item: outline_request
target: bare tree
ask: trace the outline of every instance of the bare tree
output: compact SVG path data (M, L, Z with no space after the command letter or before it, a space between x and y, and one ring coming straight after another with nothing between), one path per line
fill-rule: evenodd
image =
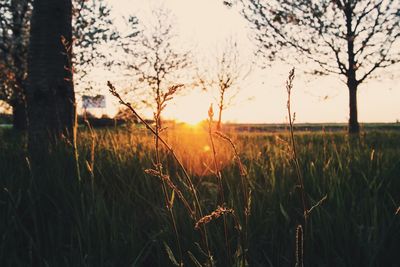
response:
M132 16L128 22L131 26L132 30L123 40L121 45L125 53L126 60L122 63L128 71L128 76L133 76L136 83L136 97L140 94L144 95L143 101L154 111L154 117L158 130L161 126L161 115L167 104L175 95L185 87L182 80L184 70L188 68L190 64L190 52L181 50L177 47L176 36L173 26L174 24L173 19L169 11L161 8L158 8L152 11L151 21L142 24L141 28L138 27L138 20ZM142 26L147 24L147 27Z
M206 65L204 69L198 76L201 84L205 90L210 89L217 92L218 119L217 124L217 130L221 130L222 112L232 105L241 88L240 84L249 74L252 69L243 62L240 57L237 42L230 38L226 42L222 50L217 52L215 59L215 63Z
M400 2L396 0L282 0L263 1L259 0L240 0L243 16L249 21L256 34L256 38L258 45L258 52L270 59L277 59L290 60L301 55L301 60L314 64L316 74L336 74L342 77L349 91L349 133L359 133L359 128L357 106L357 90L360 84L367 80L375 71L392 66L400 61L399 37L400 33ZM225 1L228 6L233 4Z

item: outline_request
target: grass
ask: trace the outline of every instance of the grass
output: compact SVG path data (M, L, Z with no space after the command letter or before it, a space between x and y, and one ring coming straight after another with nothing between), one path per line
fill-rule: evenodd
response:
M160 180L143 172L154 165L154 139L142 128L122 128L94 130L95 140L93 174L84 161L90 162L92 137L89 131L80 131L78 144L82 181L78 182L67 168L66 159L62 151L55 150L47 163L48 168L40 175L32 176L21 138L8 129L0 130L0 266L173 266L171 259L178 255L173 227L165 203ZM366 133L355 145L344 133L304 132L296 134L296 148L309 206L315 205L325 194L328 198L310 214L304 242L304 266L397 266L400 243L400 216L395 214L400 202L400 133L387 131ZM226 213L228 240L237 266L244 265L240 254L246 252L246 260L250 266L293 266L296 261L296 229L302 220L303 210L297 187L297 175L288 152L290 136L286 134L231 132L227 134L233 141L246 171L251 193L251 213L248 219L247 234L248 242L246 246L242 245L235 220ZM217 208L219 187L213 168L214 161L206 129L181 128L168 130L163 134L192 177L205 216ZM217 158L221 173L226 207L233 209L240 224L244 225L241 175L230 144L218 137L214 137ZM196 266L194 262L207 263L207 254L202 243L201 234L179 200L175 198L173 210L183 250L183 261L186 266ZM224 220L216 218L207 224L209 247L216 266L227 266ZM192 205L190 192L179 182L183 174L171 156L161 149L160 159L166 171L182 191Z

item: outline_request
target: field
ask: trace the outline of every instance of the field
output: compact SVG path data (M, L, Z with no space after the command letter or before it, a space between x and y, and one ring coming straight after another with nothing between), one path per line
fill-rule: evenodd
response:
M293 158L290 137L286 131L272 132L228 129L223 137L213 134L211 141L207 130L200 127L179 127L166 130L162 135L172 147L179 162L165 148L155 152L153 137L143 127L122 127L94 130L92 135L88 129L80 129L78 136L79 175L70 169L73 156L67 157L62 148L56 147L45 161L47 168L39 173L32 172L24 144L24 137L18 135L10 129L0 129L0 266L171 266L182 259L186 266L198 266L208 264L219 266L294 266L304 261L304 266L399 266L400 230L400 214L396 214L400 201L400 132L388 129L384 130L369 129L354 140L340 130L331 131L295 132L297 158ZM302 234L295 231L304 221L299 175L304 179L305 204L310 211ZM195 210L197 217L189 213L187 205ZM189 177L189 181L179 163L183 165ZM158 154L162 165L155 164ZM190 181L198 194L192 193ZM295 171L297 159L300 174ZM235 155L231 140L237 151Z

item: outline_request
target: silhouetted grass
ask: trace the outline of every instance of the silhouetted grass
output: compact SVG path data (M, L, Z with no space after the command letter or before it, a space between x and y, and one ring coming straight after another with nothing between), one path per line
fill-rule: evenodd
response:
M154 165L154 139L142 128L122 128L94 130L94 162L92 166L92 136L88 130L79 133L78 144L82 182L78 181L71 170L66 169L66 159L61 148L55 148L50 157L44 160L48 168L39 175L32 175L25 154L22 138L7 128L0 131L0 266L171 266L165 243L175 255L178 250L159 180L143 172ZM310 214L304 242L305 247L304 266L397 266L400 243L400 215L395 214L400 202L400 132L369 132L352 144L344 132L296 133L296 150L310 208L327 194L326 201ZM251 189L251 211L246 228L248 243L247 260L250 266L295 266L296 229L303 215L297 184L297 173L293 167L288 148L291 136L284 134L227 132L246 170L247 183ZM191 175L205 213L210 214L215 210L218 199L218 182L213 171L213 153L209 146L207 129L181 129L168 130L164 135ZM238 220L243 226L244 200L241 179L242 175L230 143L215 137L216 157L220 166L226 207L233 209ZM194 242L200 242L201 236L182 203L175 199L174 210L186 267L194 265L189 252L202 263L206 258ZM227 266L224 221L217 219L207 223L210 248L217 266ZM184 177L182 172L169 154L161 150L161 160L166 172L172 177ZM234 252L240 253L236 222L227 214L228 242ZM243 263L239 255L235 255L237 266ZM191 199L186 190L184 196Z

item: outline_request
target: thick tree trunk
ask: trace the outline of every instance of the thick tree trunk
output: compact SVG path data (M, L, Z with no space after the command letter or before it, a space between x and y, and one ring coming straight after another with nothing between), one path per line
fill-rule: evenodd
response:
M75 109L75 98L72 79L71 62L71 50L62 41L62 37L68 44L72 44L72 29L71 25L72 15L72 7L71 0L35 0L33 3L33 12L31 22L29 54L28 57L28 81L27 94L28 116L28 147L31 157L39 159L44 153L48 153L48 146L59 142L62 138L69 143L74 144L75 139L75 134L74 130L76 118Z
M13 128L18 131L23 131L27 130L27 114L26 105L24 101L22 100L18 100L14 102L12 106L13 118Z

